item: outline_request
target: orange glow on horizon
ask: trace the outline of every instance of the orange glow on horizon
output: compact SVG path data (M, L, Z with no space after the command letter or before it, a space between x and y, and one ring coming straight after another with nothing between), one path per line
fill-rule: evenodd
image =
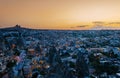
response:
M79 29L83 30L86 29L90 29L94 27L95 25L91 22L97 21L101 21L105 23L101 25L105 26L104 27L108 26L111 27L120 28L120 23L118 23L120 20L120 0L43 0L22 0L18 1L14 0L0 0L0 26L3 27L13 26L14 25L19 24L25 27L37 29L76 29L74 30ZM111 22L115 22L113 23L111 25Z

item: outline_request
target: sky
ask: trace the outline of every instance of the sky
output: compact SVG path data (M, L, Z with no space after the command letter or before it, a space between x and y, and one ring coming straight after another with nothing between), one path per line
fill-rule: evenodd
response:
M13 25L19 24L24 27L38 29L76 29L80 30L97 28L96 27L96 26L101 28L120 28L120 0L0 0L0 27L4 27L15 26Z

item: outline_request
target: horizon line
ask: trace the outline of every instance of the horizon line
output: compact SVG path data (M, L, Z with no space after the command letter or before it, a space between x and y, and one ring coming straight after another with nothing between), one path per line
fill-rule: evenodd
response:
M107 28L105 29L103 28L103 29L47 29L47 28L39 28L37 29L37 28L29 28L29 27L23 27L23 26L21 26L19 28L31 29L30 30L57 30L60 31L61 30L61 31L102 31L103 30L105 31L106 30L107 31L108 30L109 31L109 30L112 30L115 31L115 30L120 30L120 29L113 29L113 28L110 29L111 28L107 29ZM16 27L16 25L15 26L9 26L9 27L0 27L0 31L1 29L15 28ZM18 24L17 24L18 25Z

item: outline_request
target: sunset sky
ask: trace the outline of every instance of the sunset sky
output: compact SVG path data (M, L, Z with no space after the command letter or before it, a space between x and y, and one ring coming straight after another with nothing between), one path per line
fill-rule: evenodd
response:
M91 29L98 25L100 25L100 27L116 28L120 28L120 0L0 0L0 27L4 27L13 26L17 24L19 24L24 27L26 27L38 29L38 28L41 29Z

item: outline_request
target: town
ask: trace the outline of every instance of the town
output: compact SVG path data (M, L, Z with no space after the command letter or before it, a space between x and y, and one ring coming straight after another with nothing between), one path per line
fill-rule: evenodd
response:
M1 28L0 31L0 78L120 78L120 31L118 30L44 30L34 29L24 28L19 25L16 25L16 26L8 28Z

